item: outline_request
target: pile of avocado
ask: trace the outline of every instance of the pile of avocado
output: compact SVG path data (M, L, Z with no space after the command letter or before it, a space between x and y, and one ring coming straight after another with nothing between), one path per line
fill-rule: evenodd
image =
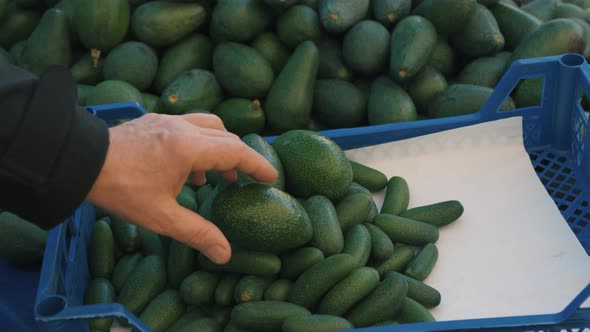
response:
M187 183L177 197L178 204L201 214L219 227L231 243L233 255L228 263L219 265L186 244L153 233L129 223L117 216L99 212L91 234L88 260L91 279L86 290L85 304L119 302L155 331L226 331L321 332L372 326L435 321L429 310L441 304L441 294L425 282L438 261L439 228L458 220L464 212L460 201L452 200L411 208L409 184L401 177L395 175L389 179L380 171L350 160L332 140L310 130L292 130L282 134L271 145L259 134L249 134L241 139L266 158L279 172L278 180L269 184L259 183L241 173L236 183L227 183L218 173L208 172L207 184L197 187ZM91 331L110 331L113 318L89 320ZM381 210L377 206L371 193L385 191Z
M589 0L493 0L108 0L46 0L0 0L0 60L9 61L39 74L49 65L60 64L70 67L77 82L80 104L89 105L136 101L150 112L177 114L211 111L221 117L229 130L241 136L253 133L269 136L295 129L319 130L354 127L452 116L477 112L511 63L519 59L569 53L590 54ZM543 79L524 81L500 108L504 109L539 104Z

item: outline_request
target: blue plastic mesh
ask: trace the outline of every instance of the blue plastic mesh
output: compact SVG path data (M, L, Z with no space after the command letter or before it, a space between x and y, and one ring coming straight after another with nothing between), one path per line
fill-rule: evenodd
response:
M526 147L531 146L536 146L540 140L541 136L542 128L539 120L532 118L527 121L523 121L523 142Z
M531 161L539 178L561 212L564 218L588 254L590 254L590 209L589 205L590 199L581 169L584 164L585 133L588 129L588 119L579 101L574 105L576 109L572 112L570 145L568 151L557 150L550 147L533 147L539 144L542 127L539 117L531 116L523 120L523 139L529 153Z
M590 213L589 202L584 191L583 183L579 179L576 171L577 167L572 162L563 152L556 151L552 149L540 149L536 151L529 151L530 157L536 172L547 191L550 194L563 216L586 250L590 255L590 238L588 233L588 229L590 224Z

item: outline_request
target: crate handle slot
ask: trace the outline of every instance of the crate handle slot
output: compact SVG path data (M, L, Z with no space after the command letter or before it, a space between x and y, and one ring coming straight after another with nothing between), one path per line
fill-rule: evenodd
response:
M493 92L480 110L481 118L484 121L488 121L503 118L517 110L522 111L526 114L539 109L539 107L534 107L518 108L514 110L504 111L498 111L498 110L520 81L524 79L540 78L544 78L547 83L547 78L553 76L560 63L562 56L551 56L548 57L518 60L512 63L510 67L502 77L496 86ZM542 101L547 100L548 89L544 88ZM543 101L542 103L543 109L547 106ZM551 113L549 109L547 113ZM569 62L572 60L565 60Z
M63 296L56 295L52 295L47 297L43 299L36 305L35 310L36 314L43 317L52 316L56 315L66 308L68 303L67 299Z
M543 123L544 133L553 133L553 140L548 137L544 137L541 143L552 142L555 149L565 150L569 148L571 129L572 113L575 107L574 101L578 100L579 94L578 88L581 74L587 70L583 56L571 53L557 56L520 60L513 62L508 70L499 82L493 92L480 111L482 121L488 121L513 116L516 110L520 111L523 116L532 115L536 110L544 113ZM521 79L541 77L545 78L541 107L529 107L506 112L507 111L497 111L505 100L510 94Z

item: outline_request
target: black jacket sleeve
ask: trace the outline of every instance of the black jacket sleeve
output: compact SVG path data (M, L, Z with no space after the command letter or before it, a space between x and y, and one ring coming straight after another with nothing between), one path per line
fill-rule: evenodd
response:
M53 227L71 215L88 194L103 165L109 143L107 126L103 121L94 117L77 103L75 82L67 68L59 66L48 68L40 78L19 68L0 62L0 209L8 210L46 229Z

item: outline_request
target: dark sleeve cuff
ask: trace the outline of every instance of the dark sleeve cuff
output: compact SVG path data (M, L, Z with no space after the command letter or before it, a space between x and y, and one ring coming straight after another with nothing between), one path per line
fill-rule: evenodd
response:
M5 152L0 157L0 206L46 229L50 228L66 219L86 197L99 173L104 162L109 143L108 128L102 120L94 117L77 103L75 84L71 75L65 67L52 67L46 71L32 89L32 97L24 113L24 117L12 136Z
M93 116L83 108L77 105L70 133L64 144L51 176L44 191L40 194L44 196L41 202L42 215L36 216L39 221L45 214L48 228L56 225L72 214L79 205L85 200L101 170L105 160L109 142L109 135L107 126L105 122Z

